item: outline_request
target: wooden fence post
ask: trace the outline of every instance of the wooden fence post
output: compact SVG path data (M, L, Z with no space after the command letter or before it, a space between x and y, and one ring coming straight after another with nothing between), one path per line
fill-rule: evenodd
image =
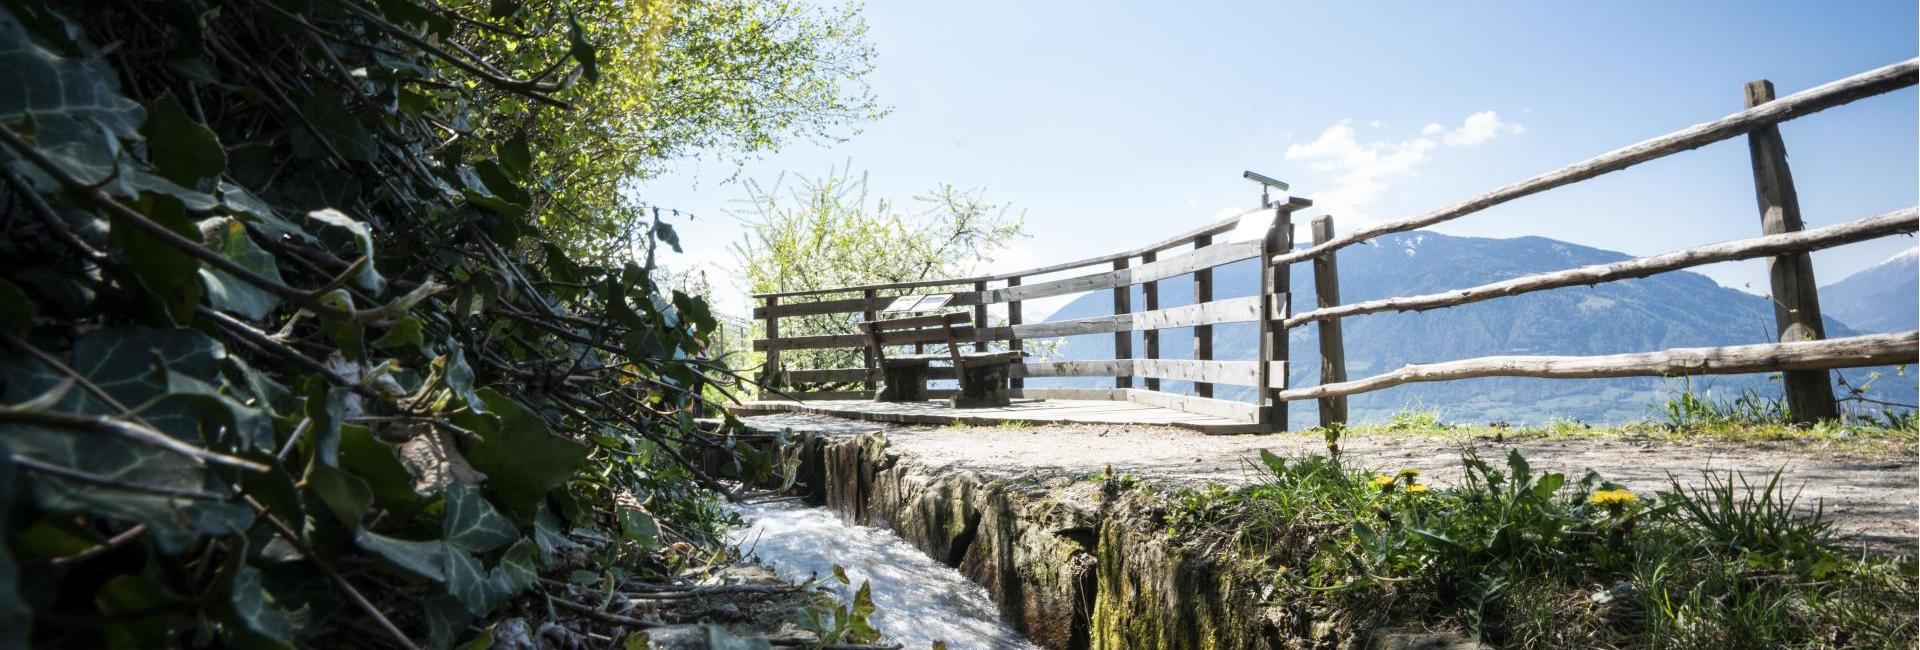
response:
M974 347L975 352L987 352L987 342L978 338L989 328L988 315L988 306L985 300L988 283L984 280L974 282L973 288L979 301L974 307L973 317L975 326L976 340Z
M773 382L780 366L780 350L778 346L779 332L779 316L775 311L779 301L778 296L768 296L764 299L766 325L765 334L767 341L764 364L760 380L763 387L759 391L761 399L768 399L768 393L764 388L765 384Z
M1193 358L1202 361L1213 360L1213 325L1198 325L1193 328ZM1196 270L1193 275L1194 304L1200 304L1213 301L1213 273L1211 268ZM1213 383L1196 381L1193 385L1196 397L1213 398ZM1212 244L1212 235L1201 235L1194 238L1193 247L1196 251Z
M1144 358L1157 360L1160 356L1160 338L1158 329L1147 329L1142 332ZM1143 302L1142 309L1149 312L1159 309L1157 281L1142 282ZM1161 379L1154 377L1144 378L1143 384L1146 390L1155 391L1161 390ZM1142 265L1149 264L1157 260L1157 252L1148 250L1142 256Z
M1121 283L1112 290L1115 315L1131 313L1131 284ZM1131 331L1116 331L1114 335L1114 359L1123 360L1132 358ZM1124 389L1132 387L1132 377L1127 375L1115 375L1115 387ZM1131 258L1122 258L1112 261L1113 269L1117 271L1127 269Z
M1023 324L1022 303L1018 300L1012 300L1008 303L1008 317L1009 327L1016 327ZM1016 335L1010 334L1008 345L1010 351L1023 351L1023 343ZM1012 390L1019 390L1024 388L1024 379L1020 377L1010 377L1008 387ZM1010 288L1021 286L1021 279L1018 275L1007 279L1006 286Z
M863 382L863 389L871 396L878 386L879 371L873 348L869 347L863 347L863 366L866 372ZM876 289L866 289L863 294L866 304L862 314L862 319L868 322L878 320L877 313L873 308L873 304L878 296Z
M1258 358L1261 370L1258 374L1262 384L1258 388L1256 403L1261 406L1259 422L1274 431L1288 431L1288 404L1280 398L1281 389L1273 386L1273 372L1281 373L1280 383L1284 384L1290 354L1288 332L1283 325L1284 318L1290 313L1290 264L1273 264L1271 260L1274 255L1293 250L1291 210L1284 205L1276 205L1274 219L1263 241L1261 284L1262 305L1260 317L1260 354Z
M1321 364L1320 383L1324 385L1346 382L1343 338L1340 319L1331 318L1317 322ZM1318 308L1327 308L1340 304L1336 251L1314 258L1314 271L1316 304ZM1345 424L1348 420L1347 398L1343 395L1319 399L1319 424L1325 428ZM1311 224L1313 245L1325 244L1333 238L1333 224L1330 216L1322 215L1312 220Z
M1751 132L1748 137L1756 192L1764 233L1770 235L1801 231L1803 223L1782 137L1777 126L1768 126ZM1771 257L1768 261L1779 342L1825 339L1825 332L1809 253L1803 251ZM1797 423L1807 424L1838 417L1829 370L1784 370L1785 393L1791 417ZM1775 100L1774 89L1770 81L1762 79L1745 85L1745 106L1751 108Z

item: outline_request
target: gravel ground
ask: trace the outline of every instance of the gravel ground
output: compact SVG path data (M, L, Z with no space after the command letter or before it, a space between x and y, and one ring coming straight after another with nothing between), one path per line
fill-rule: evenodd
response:
M1878 548L1909 547L1920 538L1920 470L1914 455L1890 458L1795 448L1789 444L1705 442L1675 442L1613 437L1497 440L1420 435L1349 435L1340 441L1344 454L1359 465L1389 469L1419 467L1426 482L1444 486L1460 479L1460 454L1470 443L1482 457L1500 467L1508 449L1518 449L1537 471L1560 471L1575 480L1587 467L1638 492L1667 489L1669 474L1688 484L1698 483L1702 470L1740 470L1756 481L1779 469L1789 489L1800 489L1802 504L1822 503L1843 534ZM914 455L929 466L970 470L990 475L1013 476L1055 472L1094 473L1108 467L1162 484L1239 483L1251 480L1248 462L1256 462L1262 448L1283 456L1324 452L1324 440L1317 434L1210 436L1173 428L1132 426L942 427L878 424L811 415L785 414L744 418L753 428L790 428L834 434L886 432L892 448Z

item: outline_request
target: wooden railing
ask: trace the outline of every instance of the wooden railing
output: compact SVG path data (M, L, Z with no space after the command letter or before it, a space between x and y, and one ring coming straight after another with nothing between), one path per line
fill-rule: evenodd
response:
M783 337L781 318L852 313L871 320L900 294L951 293L950 308L972 307L978 326L963 331L970 340L1018 346L1026 339L1113 333L1116 354L1109 360L1032 362L1016 365L1011 372L1014 396L1129 400L1233 419L1265 429L1286 428L1288 402L1318 399L1321 425L1339 425L1347 419L1346 396L1409 383L1497 376L1575 378L1783 372L1790 412L1802 422L1835 416L1829 369L1915 362L1920 332L1825 339L1808 252L1920 230L1920 210L1908 208L1833 226L1804 230L1777 124L1816 112L1915 85L1920 58L1890 65L1777 99L1765 80L1747 84L1747 110L1592 158L1416 217L1377 224L1335 237L1331 216L1320 216L1311 223L1311 245L1296 248L1292 215L1312 202L1292 197L1257 209L1252 223L1265 224L1265 234L1245 235L1246 214L1129 251L999 275L760 294L753 318L764 321L765 336L752 344L789 385L860 383L860 390L762 390L762 398L843 399L871 397L879 374L869 353L861 367L790 369L781 366L781 351L863 347L863 338L855 332ZM1340 304L1336 250L1384 235L1436 225L1520 198L1745 134L1749 140L1763 236L1613 263L1533 275L1439 293ZM1645 277L1711 263L1770 257L1779 342L1584 357L1500 356L1410 366L1353 381L1346 376L1340 319L1384 312L1438 309L1543 290ZM1111 289L1114 315L1044 323L1023 323L1023 301ZM1308 325L1319 328L1320 383L1309 387L1288 387L1289 330ZM1212 326L1240 322L1257 323L1260 350L1253 360L1214 360ZM1219 265L1260 258L1260 288L1255 296L1215 300L1212 272ZM1292 265L1311 262L1316 308L1295 315L1289 294ZM1036 377L1112 377L1113 389L1029 389L1022 380ZM1160 329L1193 327L1193 359L1161 359ZM1190 275L1195 303L1174 308L1159 305L1158 283ZM1252 403L1215 399L1215 383L1258 387ZM1161 380L1194 381L1193 396L1162 391ZM988 305L1006 304L1005 325L987 325ZM1040 276L1093 267L1103 271L1029 283ZM1130 287L1142 284L1142 309L1135 312ZM1132 352L1133 331L1143 331L1141 357ZM1239 226L1238 240L1216 241ZM935 369L934 378L952 378L951 369Z
M1278 267L1313 260L1321 294L1316 309L1285 318L1283 330L1310 324L1320 327L1323 363L1320 385L1282 390L1279 402L1319 399L1323 426L1345 421L1345 396L1411 383L1485 377L1579 378L1783 372L1788 409L1796 421L1809 422L1838 415L1829 370L1839 368L1912 363L1920 353L1920 331L1826 339L1809 251L1920 230L1920 210L1908 208L1837 225L1805 231L1778 124L1836 106L1915 85L1920 59L1893 64L1777 99L1770 81L1754 81L1744 87L1747 110L1624 148L1412 218L1373 225L1335 238L1325 217L1315 223L1313 246L1273 256L1269 261ZM1744 134L1748 138L1763 236L1619 262L1520 277L1463 289L1339 305L1333 260L1336 250L1387 234L1409 231L1464 217L1496 205ZM1346 379L1338 325L1342 318L1392 311L1424 311L1557 288L1638 278L1711 263L1768 257L1779 342L1711 348L1681 348L1645 353L1586 356L1502 356L1413 365L1359 380Z
M1284 381L1285 372L1259 360L1214 360L1211 330L1216 324L1255 322L1265 331L1277 331L1285 314L1275 306L1288 304L1284 294L1274 296L1276 284L1265 284L1258 295L1214 300L1211 270L1223 264L1270 257L1288 246L1272 217L1311 206L1307 199L1292 198L1129 251L997 275L760 294L752 317L764 322L765 337L753 342L754 350L765 354L768 368L777 369L781 385L861 384L858 390L762 390L762 399L860 399L872 396L879 374L870 352L860 367L787 369L781 362L782 351L863 347L864 339L854 332L791 336L781 335L780 320L799 316L845 314L869 320L900 295L949 294L948 308L972 308L976 324L988 323L988 305L1006 304L1005 323L958 329L965 340L1017 346L1029 339L1112 333L1116 358L1104 360L1034 361L1015 365L1009 374L1014 396L1127 400L1181 409L1253 424L1263 423L1262 404L1213 399L1213 384L1264 386ZM1022 322L1024 301L1103 290L1113 292L1114 315L1041 323ZM1161 359L1159 330L1191 327L1195 333L1193 359ZM1110 377L1112 389L1026 388L1023 380L1042 377ZM1159 282L1190 275L1196 300L1191 304L1164 308L1159 304ZM1215 241L1249 222L1266 227L1249 239ZM1194 381L1194 396L1161 391L1161 380ZM1057 279L1026 282L1037 277L1091 268L1099 271ZM1132 334L1142 331L1143 357L1134 357ZM1141 285L1143 303L1137 312L1132 303L1132 285ZM933 379L952 378L952 369L934 368Z

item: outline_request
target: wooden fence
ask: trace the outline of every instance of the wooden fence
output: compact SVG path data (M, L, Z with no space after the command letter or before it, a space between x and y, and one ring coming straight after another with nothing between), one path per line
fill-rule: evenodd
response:
M781 336L780 319L825 314L855 314L870 320L901 295L947 294L949 308L973 308L976 323L988 323L988 305L1006 304L1006 323L955 329L963 339L1015 347L1030 339L1112 333L1115 346L1114 359L1082 361L1034 361L1015 365L1010 373L1014 397L1076 399L1116 399L1159 405L1251 423L1262 423L1261 405L1212 398L1214 384L1262 386L1284 381L1284 364L1213 360L1212 326L1246 321L1277 330L1285 315L1275 307L1290 302L1274 289L1285 284L1265 284L1256 296L1214 300L1212 269L1233 262L1271 257L1289 246L1273 217L1311 206L1306 199L1289 199L1133 250L999 275L762 294L752 318L763 321L765 336L752 342L787 386L860 383L857 390L762 390L762 398L818 399L862 399L871 397L880 374L870 353L860 367L804 369L784 368L782 351L863 347L864 338L853 332L803 336ZM1023 323L1023 302L1102 290L1112 291L1115 315L1042 323ZM1191 327L1195 331L1193 359L1161 359L1158 330ZM1024 379L1039 377L1109 377L1114 381L1111 389L1025 388ZM1190 276L1196 302L1166 309L1159 306L1159 283ZM1250 222L1267 226L1250 239L1215 241ZM1194 381L1195 396L1161 391L1161 380ZM1095 272L1030 283L1026 279L1092 268ZM1142 304L1137 311L1132 303L1132 285L1141 285ZM1134 357L1133 332L1142 332L1142 357ZM933 379L952 378L951 368L934 368Z
M778 369L782 350L861 347L863 339L856 333L781 337L780 318L820 314L860 314L869 319L896 297L917 292L951 293L950 307L973 307L977 322L985 324L988 304L1007 304L1007 324L969 328L965 337L1017 346L1022 339L1105 333L1114 334L1114 360L1025 363L1012 371L1016 396L1129 400L1229 418L1270 429L1286 427L1288 402L1317 399L1322 425L1346 422L1346 396L1409 383L1498 376L1578 378L1783 372L1789 410L1800 422L1831 418L1837 413L1828 371L1837 368L1913 363L1920 354L1920 332L1826 339L1809 256L1810 251L1920 230L1920 209L1908 208L1823 228L1804 230L1778 123L1917 84L1920 58L1869 71L1778 99L1764 79L1745 86L1747 110L1607 153L1416 217L1374 225L1336 236L1330 216L1313 220L1310 246L1295 247L1293 214L1312 203L1295 197L1262 207L1253 222L1267 224L1264 234L1216 243L1215 239L1248 221L1244 215L1130 251L1002 275L756 295L754 318L764 320L766 336L753 344ZM1496 205L1743 135L1749 142L1763 236L1612 263L1532 275L1456 290L1341 305L1335 251L1383 235L1414 230L1467 216ZM1346 377L1340 319L1384 312L1438 309L1530 292L1645 277L1711 263L1768 257L1779 336L1778 342L1711 348L1683 348L1644 353L1589 356L1498 356L1410 366L1353 381ZM1036 324L1022 323L1022 301L1105 289L1113 291L1114 315ZM845 399L870 397L878 374L870 354L862 368L785 369L789 383L861 382L862 390L783 393L796 399ZM1319 328L1320 384L1306 387L1287 386L1288 330L1309 324ZM1213 360L1212 325L1235 322L1257 322L1260 334L1256 361ZM1212 268L1251 258L1264 259L1257 296L1213 300ZM1113 390L1024 389L1021 378L1078 376L1113 377ZM1315 309L1292 314L1289 290L1292 266L1310 262L1316 291ZM1160 359L1159 329L1194 327L1193 360ZM1195 303L1168 309L1159 306L1158 283L1191 275ZM1214 399L1213 384L1259 386L1253 403ZM1111 270L1029 284L1022 279L1089 267ZM1193 396L1160 391L1162 379L1194 381ZM1140 312L1131 303L1133 284L1143 285ZM1143 331L1141 357L1132 351L1133 331ZM1186 251L1162 260L1162 252Z

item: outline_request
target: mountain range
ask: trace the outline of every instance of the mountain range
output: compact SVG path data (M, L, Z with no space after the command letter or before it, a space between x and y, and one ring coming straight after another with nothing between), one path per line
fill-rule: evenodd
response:
M1675 272L1642 279L1550 290L1425 312L1371 314L1342 320L1349 378L1359 378L1392 370L1402 365L1493 355L1591 355L1764 342L1774 339L1773 311L1766 298L1724 287L1697 273ZM1437 409L1447 421L1540 423L1559 418L1609 424L1659 417L1657 410L1674 391L1689 390L1727 400L1749 391L1778 398L1780 384L1766 374L1690 378L1565 379L1493 378L1411 384L1349 398L1354 422L1376 421L1408 408ZM1524 275L1630 259L1628 255L1541 237L1499 239L1414 232L1389 235L1341 250L1337 256L1343 303L1456 289ZM1916 329L1916 257L1904 254L1820 290L1828 337ZM1317 328L1310 325L1292 331L1290 381L1295 387L1318 384ZM1874 370L1884 375L1870 389L1876 398L1912 404L1917 390L1913 373L1886 368L1845 371L1847 380L1857 386ZM1215 326L1215 359L1253 360L1257 350L1254 323ZM1057 359L1112 359L1112 334L1055 338L1045 355ZM1215 299L1254 295L1259 291L1254 259L1215 268ZM1048 318L1050 322L1112 314L1111 293L1097 290L1074 299ZM1191 328L1161 331L1161 358L1192 359ZM1295 312L1313 308L1313 278L1309 265L1296 265L1291 283ZM1192 281L1184 275L1158 284L1162 308L1192 303ZM1027 386L1112 386L1111 378L1027 379ZM1292 403L1291 425L1301 428L1317 422L1316 406L1310 401ZM1251 387L1217 386L1215 397L1251 401ZM1191 394L1187 382L1166 381L1162 390ZM1135 332L1135 356L1145 348ZM1144 304L1136 285L1133 306Z

